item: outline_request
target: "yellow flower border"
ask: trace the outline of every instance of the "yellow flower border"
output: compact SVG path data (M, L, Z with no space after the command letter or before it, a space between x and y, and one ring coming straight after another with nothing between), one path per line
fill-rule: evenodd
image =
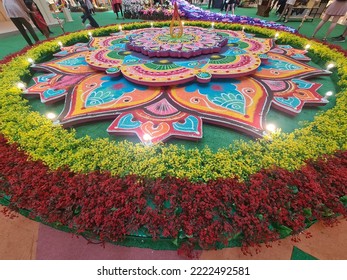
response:
M337 49L287 32L281 32L278 40L282 43L289 44L303 48L307 43L311 44L310 53L329 63L334 61L339 79L339 85L342 90L338 93L335 107L317 116L315 120L289 134L277 133L268 138L264 138L256 141L235 141L231 147L219 149L215 154L207 147L201 150L195 149L187 150L182 146L164 144L148 147L141 144L134 144L127 141L116 143L108 139L98 139L94 140L87 136L76 139L74 130L69 132L59 126L53 125L51 121L38 113L31 111L27 101L21 97L21 91L15 86L17 82L30 74L28 59L30 57L37 61L58 51L58 39L65 45L70 45L79 41L86 41L88 37L87 31L80 31L63 36L51 41L43 43L31 49L27 53L13 59L1 67L0 78L0 131L11 142L17 142L21 149L25 150L33 160L42 160L53 170L66 165L75 172L87 172L95 170L106 171L122 176L132 174L154 178L164 177L169 175L180 178L187 178L193 181L206 181L217 178L238 177L244 179L263 168L277 166L290 170L299 169L306 159L314 159L323 154L331 154L338 150L347 150L347 60L345 54ZM245 26L247 32L273 37L277 31L261 27ZM117 25L93 30L93 36L103 36L119 30ZM243 25L219 23L215 25L215 29L229 29L240 30ZM123 30L149 27L150 23L133 23L122 25ZM206 27L210 27L210 22L188 21L184 24ZM168 26L171 22L157 22L154 26Z

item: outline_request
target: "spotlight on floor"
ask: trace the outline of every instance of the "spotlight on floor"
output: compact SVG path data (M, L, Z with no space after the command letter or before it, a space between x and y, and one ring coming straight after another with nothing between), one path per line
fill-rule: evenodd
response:
M276 131L276 126L273 124L267 124L266 126L266 130L272 133Z
M331 91L327 91L329 92L326 92L324 99L326 99L327 101L328 97L329 97L333 95L333 92Z
M24 91L26 89L26 85L22 82L18 82L16 85L18 88Z
M333 63L329 63L326 68L328 70L329 70L335 67L335 64Z
M51 112L49 113L47 113L46 116L47 118L52 120L56 118L56 114Z
M149 146L153 145L152 144L152 140L151 142L152 138L151 135L150 135L146 133L143 135L143 138L144 142L145 140L144 145Z

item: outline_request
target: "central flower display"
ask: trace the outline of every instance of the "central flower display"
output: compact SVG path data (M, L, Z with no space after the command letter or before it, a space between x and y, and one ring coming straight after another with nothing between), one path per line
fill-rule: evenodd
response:
M271 106L292 115L300 112L305 104L316 105L325 105L328 101L316 92L321 85L302 79L330 72L312 67L305 63L309 58L305 56L305 51L295 49L289 46L275 46L273 39L260 39L244 32L208 29L197 27L185 27L183 36L179 38L170 37L169 28L150 28L119 32L108 37L91 38L88 44L80 44L62 49L55 60L33 66L38 70L42 70L50 73L33 79L36 84L28 89L26 94L40 94L43 102L53 102L61 98L66 98L64 109L56 121L65 126L98 119L115 118L107 130L111 134L136 134L143 143L156 143L172 137L193 139L202 138L202 123L207 122L231 128L259 138L263 135L266 116Z
M217 53L228 43L228 39L225 37L216 33L215 31L196 27L186 27L182 36L178 38L171 36L169 28L153 28L145 30L146 31L141 30L136 34L131 35L129 38L129 42L127 45L128 49L139 52L150 57L180 57L187 58L204 54Z

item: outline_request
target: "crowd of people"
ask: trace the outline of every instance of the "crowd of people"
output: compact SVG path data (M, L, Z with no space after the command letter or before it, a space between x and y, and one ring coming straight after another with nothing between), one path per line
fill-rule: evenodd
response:
M51 32L48 25L45 20L43 15L37 5L33 0L3 0L3 5L7 15L19 31L29 45L33 45L32 39L28 36L28 31L36 43L40 41L31 23L32 22L36 27L46 38L50 37ZM77 0L83 15L81 16L82 22L87 28L91 27L96 28L100 26L93 17L92 15L95 15L95 10L91 0ZM122 5L122 0L112 0L112 7L114 12L119 19L119 11L124 20ZM54 2L55 6L60 10L64 8L70 9L71 5L70 0L59 0ZM89 23L85 24L88 19Z
M41 12L36 4L34 0L3 0L3 5L8 16L13 23L20 32L29 45L33 46L33 43L27 32L28 31L36 42L40 41L34 30L30 22L32 21L37 28L46 38L50 37L51 32ZM345 16L347 13L347 0L334 0L327 8L322 19L313 32L312 37L314 38L323 25L331 18L331 23L323 39L321 40L326 41L328 36L329 36L336 26L341 17ZM268 5L270 10L275 9L278 16L278 21L282 20L286 23L293 10L295 3L299 1L304 5L309 1L307 0L270 0ZM97 28L99 25L94 18L95 13L95 9L91 0L78 0L79 5L83 15L81 16L82 22L87 28ZM239 5L241 0L223 0L221 4L220 11L225 11L227 15L230 11L234 16L236 7ZM112 0L111 2L113 11L118 19L120 14L123 19L124 19L122 4L122 0ZM71 4L69 0L60 0L56 2L59 7L69 8ZM331 38L335 41L343 42L346 38L347 30L347 26L345 32L339 36ZM209 0L208 8L210 8L213 0ZM88 19L89 23L85 23Z
M346 16L347 12L347 0L333 0L328 6L320 23L318 24L313 33L312 38L314 38L323 25L331 19L331 23L322 41L327 41L327 38L336 26L341 17ZM294 6L297 5L304 6L310 1L306 0L269 0L271 1L266 1L268 4L269 11L274 10L278 17L277 21L282 21L287 24L288 18L292 15ZM241 2L241 0L223 0L220 9L221 13L224 9L227 15L230 10L234 16L235 9ZM332 37L332 40L336 42L344 42L346 39L347 29L347 25L345 32L341 35L336 37ZM213 0L209 0L208 4L208 8L211 8Z

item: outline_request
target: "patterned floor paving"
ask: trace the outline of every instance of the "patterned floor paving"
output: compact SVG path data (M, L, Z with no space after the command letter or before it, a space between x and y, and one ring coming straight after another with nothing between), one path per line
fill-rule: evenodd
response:
M11 219L0 214L0 260L72 260L105 260L109 259L130 260L178 260L183 258L177 255L176 251L159 251L148 249L133 248L118 246L107 244L104 247L99 244L93 244L81 237L77 237L67 233L59 231L20 216ZM300 259L343 260L347 259L347 236L345 233L347 229L347 221L343 219L339 219L340 223L336 226L332 227L326 227L320 222L312 226L309 230L313 237L307 239L303 236L300 242L294 242L289 238L274 243L272 248L262 248L260 253L246 256L242 254L240 248L229 248L221 250L202 251L199 258L202 260L281 260ZM5 207L1 207L2 212Z

